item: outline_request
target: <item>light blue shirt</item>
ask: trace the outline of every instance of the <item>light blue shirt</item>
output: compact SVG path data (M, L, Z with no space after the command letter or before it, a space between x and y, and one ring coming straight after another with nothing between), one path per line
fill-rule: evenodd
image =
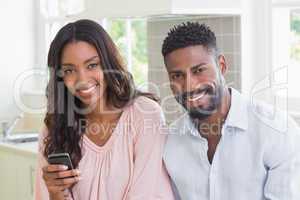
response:
M207 156L208 145L207 140L203 138L195 127L188 115L186 114L176 121L170 127L170 132L165 146L164 159L167 170L182 200L262 200L266 199L271 200L300 200L300 165L299 160L300 148L300 132L295 122L289 118L287 114L274 110L270 106L260 103L249 101L245 98L237 91L231 88L231 106L226 120L222 128L222 136L215 153L212 164L209 163Z

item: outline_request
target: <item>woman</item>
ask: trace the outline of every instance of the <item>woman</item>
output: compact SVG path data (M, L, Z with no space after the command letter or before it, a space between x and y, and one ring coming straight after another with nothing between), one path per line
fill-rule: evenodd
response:
M161 109L157 103L151 99L151 94L141 93L135 89L131 76L124 68L116 47L109 36L99 24L89 20L80 20L73 23L69 23L60 30L51 44L48 56L48 64L51 73L47 91L48 103L48 110L44 121L46 126L39 140L39 152L35 192L35 199L43 200L47 199L56 200L65 199L100 200L120 200L173 199L173 195L168 178L162 162L162 155L165 136L162 127L164 123ZM48 155L60 152L69 152L75 170L68 170L64 165L52 165L47 162Z

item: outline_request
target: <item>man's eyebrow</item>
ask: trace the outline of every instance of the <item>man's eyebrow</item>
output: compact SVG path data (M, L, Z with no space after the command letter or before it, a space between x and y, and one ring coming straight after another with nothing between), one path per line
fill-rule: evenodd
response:
M193 71L202 66L208 64L206 63L202 63L195 65L191 67L191 71Z
M185 73L181 70L172 70L168 72L173 74L174 72L174 74Z
M197 68L207 64L208 63L202 63L195 65L191 67L190 68L189 66L190 70L192 70L192 71L197 69ZM183 71L178 69L173 69L175 70L170 70L169 73L185 73Z

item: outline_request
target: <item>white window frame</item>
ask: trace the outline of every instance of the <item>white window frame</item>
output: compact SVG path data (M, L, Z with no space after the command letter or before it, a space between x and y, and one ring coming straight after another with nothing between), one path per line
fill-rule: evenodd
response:
M272 55L273 53L272 60L273 65L273 70L276 70L276 68L290 65L291 58L290 57L290 45L289 41L290 37L289 32L290 34L290 25L291 13L292 11L300 8L300 0L274 0L272 5L273 17L272 15L273 26L273 30ZM300 107L299 109L300 96L295 95L295 97L288 97L288 104L289 114L296 119L296 121L300 123ZM287 67L287 72L288 74L289 67ZM288 75L286 80L289 81Z
M125 19L124 21L126 25L125 27L126 37L125 43L126 49L126 54L124 56L126 57L127 65L127 70L130 72L132 72L133 68L132 59L133 55L132 54L132 36L131 32L132 28L132 20L129 18ZM108 26L108 19L106 18L104 18L100 20L100 23L103 28L107 30Z

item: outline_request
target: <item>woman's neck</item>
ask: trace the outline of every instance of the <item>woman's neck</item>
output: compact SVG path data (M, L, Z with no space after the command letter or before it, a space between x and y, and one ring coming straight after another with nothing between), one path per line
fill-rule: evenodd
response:
M113 122L118 119L121 114L122 111L120 109L116 108L112 105L108 104L103 101L99 101L99 102L92 111L85 115L86 119L91 122L108 123Z

